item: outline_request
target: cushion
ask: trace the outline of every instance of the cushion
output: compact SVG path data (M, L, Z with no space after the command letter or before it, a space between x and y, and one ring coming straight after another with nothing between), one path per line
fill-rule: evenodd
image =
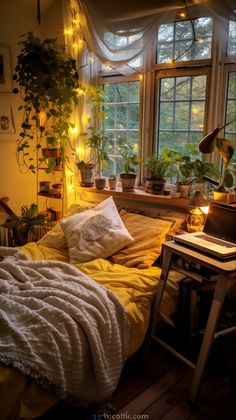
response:
M38 242L40 245L44 245L50 247L59 249L63 249L67 248L67 242L64 234L61 227L60 223L57 223L54 227L41 238ZM73 203L69 208L67 217L72 215L89 209L94 207L95 205L96 204L84 201L78 201L80 202Z
M70 260L70 263L75 264L81 262L89 261L96 258L107 258L134 240L124 225L120 217L117 209L112 197L110 197L103 201L96 206L94 208L72 216L61 221L61 226L66 238L68 244Z
M131 213L121 210L120 215L126 227L134 239L134 242L128 245L120 251L113 255L111 259L114 263L121 264L127 267L148 268L153 264L160 255L162 247L162 244L165 240L166 233L171 229L171 221L150 218L139 214Z
M188 217L189 213L178 212L176 211L170 210L167 208L154 208L148 207L142 208L132 207L128 206L130 207L125 207L125 210L130 213L135 213L152 218L164 220L172 222L171 223L171 231L174 232L177 230L186 228L186 218ZM123 207L120 209L121 213L124 209L124 207Z

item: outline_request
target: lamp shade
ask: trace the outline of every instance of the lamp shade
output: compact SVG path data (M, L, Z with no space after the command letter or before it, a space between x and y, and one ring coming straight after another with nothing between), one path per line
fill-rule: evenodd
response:
M204 207L209 206L209 202L201 191L196 191L189 201L188 204L189 207Z
M220 130L220 128L218 127L216 128L205 136L200 142L199 145L199 150L203 153L212 153L214 150L216 146L216 138Z

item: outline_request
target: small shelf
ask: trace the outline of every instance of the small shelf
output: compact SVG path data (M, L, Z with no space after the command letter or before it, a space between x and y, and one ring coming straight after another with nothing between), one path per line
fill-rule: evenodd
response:
M62 172L63 170L63 168L53 168L55 169L51 172L49 173L58 172ZM45 171L49 168L45 167L38 167L38 170L43 170Z
M59 199L61 199L62 201L63 197L61 196L59 196L51 194L44 193L38 192L37 194L40 196L48 198Z

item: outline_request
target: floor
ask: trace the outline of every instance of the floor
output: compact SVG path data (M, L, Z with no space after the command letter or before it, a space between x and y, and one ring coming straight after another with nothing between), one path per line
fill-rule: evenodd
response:
M220 419L229 420L236 420L236 375L235 352L231 358L229 351L227 358L222 352L222 348L214 350L203 379L197 401L195 405L188 403L188 393L192 376L192 370L170 355L153 342L147 358L143 364L139 354L128 361L123 371L118 388L114 394L111 402L106 409L101 409L99 413L96 409L82 410L61 403L39 420L94 420L113 419L134 420L138 419L147 420L184 420L188 419L195 420L216 420Z

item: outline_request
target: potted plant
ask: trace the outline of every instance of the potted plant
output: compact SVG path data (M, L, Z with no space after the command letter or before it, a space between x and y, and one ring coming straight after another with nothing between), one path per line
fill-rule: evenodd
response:
M17 64L13 78L19 85L23 104L19 108L23 113L22 130L17 141L17 158L19 166L22 170L35 172L39 165L48 165L48 171L53 171L57 163L58 158L68 162L68 157L65 156L65 146L70 145L69 130L74 126L70 122L70 118L74 105L78 104L77 91L79 84L79 78L75 60L67 54L65 45L58 44L56 39L46 39L42 41L29 32L25 40L20 42L22 48L20 53L17 58ZM43 147L43 152L35 164L35 152ZM19 93L19 89L15 88L13 93Z
M117 175L113 173L111 173L108 177L108 183L110 190L114 190L116 189L117 181Z
M107 148L109 142L109 138L106 134L104 129L98 130L94 127L88 127L91 131L91 135L88 139L87 144L90 149L90 153L91 159L94 163L96 168L96 175L95 182L96 188L100 189L104 189L106 185L106 178L102 176L102 171L106 166L109 159Z
M169 174L169 169L170 167L169 162L162 157L158 158L155 154L144 161L144 165L146 168L148 173L148 177L146 179L146 184L145 191L154 194L163 194L166 180L165 178L170 175Z
M125 192L133 192L136 178L136 174L135 169L137 165L141 163L140 159L138 155L137 148L133 145L129 143L125 143L121 142L118 145L118 152L122 158L123 159L124 167L124 172L119 175L121 183L122 189Z
M22 206L21 211L21 216L18 216L13 213L11 215L2 226L8 228L6 229L11 229L14 235L14 242L15 246L19 245L23 245L30 241L34 241L38 239L38 230L39 226L43 226L45 223L45 216L38 213L38 206L34 203L30 205L30 207L26 206Z
M79 160L81 161L76 162L76 166L77 166L80 172L80 176L81 180L80 181L80 185L83 187L93 187L94 185L94 174L95 164L91 162L86 162L83 160Z
M228 188L232 187L234 183L234 171L230 169L230 162L233 156L235 147L232 141L222 138L218 137L218 135L223 128L227 125L231 123L232 121L221 127L218 127L212 131L207 135L203 138L199 144L199 148L202 153L212 153L216 149L222 158L223 168L219 181L207 179L214 184L218 184L217 188L213 192L213 196L214 200L219 201L226 201L228 194Z

